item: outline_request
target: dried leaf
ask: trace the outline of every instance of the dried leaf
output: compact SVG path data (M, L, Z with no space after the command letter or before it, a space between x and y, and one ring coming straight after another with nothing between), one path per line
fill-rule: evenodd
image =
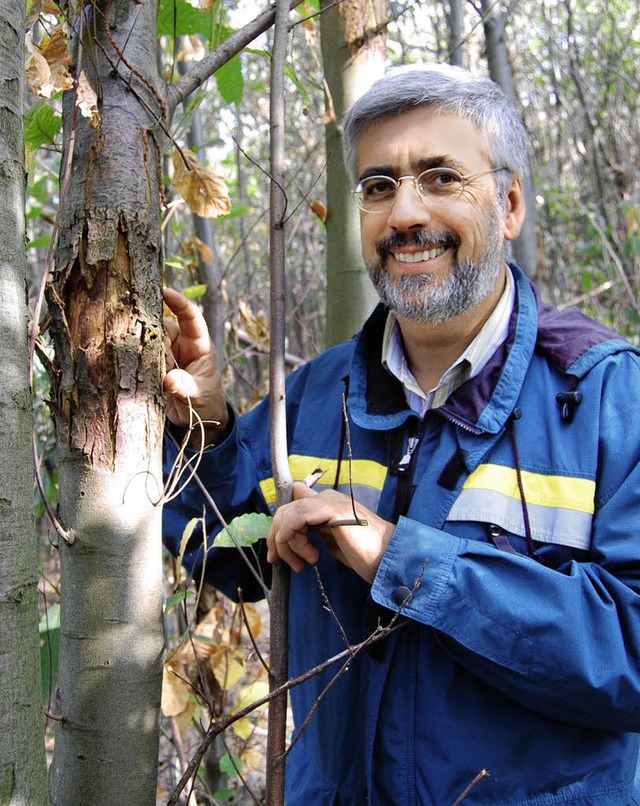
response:
M244 327L250 339L260 346L268 348L270 339L268 320L264 311L260 311L255 315L244 301L240 299L238 302L238 310Z
M183 243L181 250L182 254L186 256L199 254L202 261L207 264L213 262L213 252L209 246L196 236L193 236Z
M83 116L89 119L89 125L95 128L99 125L101 118L98 108L97 97L89 82L85 72L81 71L78 81L78 85L76 98L76 102Z
M166 717L176 716L180 714L186 709L191 690L185 681L175 673L178 670L174 664L166 664L163 669L163 675L161 705L162 712Z
M26 66L27 81L34 92L42 97L49 98L58 92L68 90L73 87L73 79L66 68L71 62L68 50L68 36L65 26L61 25L55 28L51 36L45 36L37 48L29 37L27 41L27 46L31 52Z
M200 162L194 153L185 148L180 151L175 149L173 155L173 163L175 171L173 179L173 185L177 191L187 203L195 214L205 218L217 218L230 212L231 206L228 189L223 179L207 170Z
M327 209L325 204L320 200L314 200L311 204L311 209L314 214L323 222L321 223L326 223L327 219Z

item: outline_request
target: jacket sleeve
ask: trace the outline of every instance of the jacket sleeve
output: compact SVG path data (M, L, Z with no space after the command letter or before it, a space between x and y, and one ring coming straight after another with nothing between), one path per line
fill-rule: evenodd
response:
M238 587L245 601L254 601L263 597L263 588L258 577L268 586L270 582L270 568L265 560L266 551L262 540L255 546L242 551L234 548L204 548L205 538L209 544L223 527L218 515L196 481L192 480L180 493L165 504L163 516L163 541L172 554L178 555L187 524L193 519L203 519L206 524L204 532L199 524L190 537L183 559L184 566L197 581L204 572L204 580L234 600L238 601ZM197 469L198 478L226 523L239 515L249 512L268 512L259 485L260 469L269 456L264 456L265 447L259 439L252 438L252 434L268 433L268 407L263 403L254 411L239 420L230 409L231 431L222 444L203 453ZM164 468L166 477L176 460L177 449L169 437L165 437L164 454ZM196 453L189 451L183 461L193 461Z
M571 562L559 572L528 557L501 551L485 541L461 538L407 518L401 518L373 582L372 597L379 604L395 611L410 589L414 594L402 609L402 615L438 631L447 650L470 671L515 700L543 714L589 727L621 731L640 732L640 415L638 397L626 387L623 405L618 394L603 395L600 402L599 449L596 508L593 521L591 549L587 562ZM638 378L637 365L630 376ZM621 390L619 382L608 386ZM634 382L626 375L627 387Z

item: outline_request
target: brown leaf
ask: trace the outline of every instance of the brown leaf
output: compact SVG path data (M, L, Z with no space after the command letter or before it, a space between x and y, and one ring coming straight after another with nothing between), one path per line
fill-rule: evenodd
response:
M325 204L321 200L317 199L311 203L311 209L314 214L325 224L327 220L327 209Z
M240 299L238 302L238 309L244 327L250 339L260 346L268 347L269 343L269 327L266 315L264 311L260 311L255 315L244 301Z
M41 97L49 98L58 92L71 89L74 82L66 67L71 63L68 50L68 35L65 27L61 25L55 28L51 36L45 36L37 46L28 38L27 45L31 52L26 67L27 81L34 92Z
M206 264L211 263L213 259L213 254L211 248L195 235L186 240L181 248L181 251L184 256L192 255L195 257L197 252L200 256L201 260Z
M81 71L78 81L76 103L80 110L83 116L89 118L89 125L95 128L99 125L101 118L98 108L97 97L89 82L85 72Z
M174 187L191 208L194 213L205 218L216 218L229 213L231 209L231 205L228 189L223 179L207 170L200 162L195 154L187 149L175 149L173 155L174 174L173 181Z

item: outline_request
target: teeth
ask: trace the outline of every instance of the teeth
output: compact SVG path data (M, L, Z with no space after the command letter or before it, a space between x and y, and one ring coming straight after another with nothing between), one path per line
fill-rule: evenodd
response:
M406 263L415 263L435 258L445 251L445 247L438 247L429 250L425 250L421 252L413 253L403 253L399 252L394 255L399 262Z

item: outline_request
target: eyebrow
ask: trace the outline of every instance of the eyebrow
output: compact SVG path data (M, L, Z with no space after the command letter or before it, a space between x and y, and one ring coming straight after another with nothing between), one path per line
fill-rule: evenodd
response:
M417 174L429 169L441 167L448 167L457 170L463 174L467 169L457 159L450 155L439 155L414 160L411 164L412 170ZM401 174L396 165L385 164L383 165L376 165L368 167L358 178L358 183L372 176L387 176L396 177Z

